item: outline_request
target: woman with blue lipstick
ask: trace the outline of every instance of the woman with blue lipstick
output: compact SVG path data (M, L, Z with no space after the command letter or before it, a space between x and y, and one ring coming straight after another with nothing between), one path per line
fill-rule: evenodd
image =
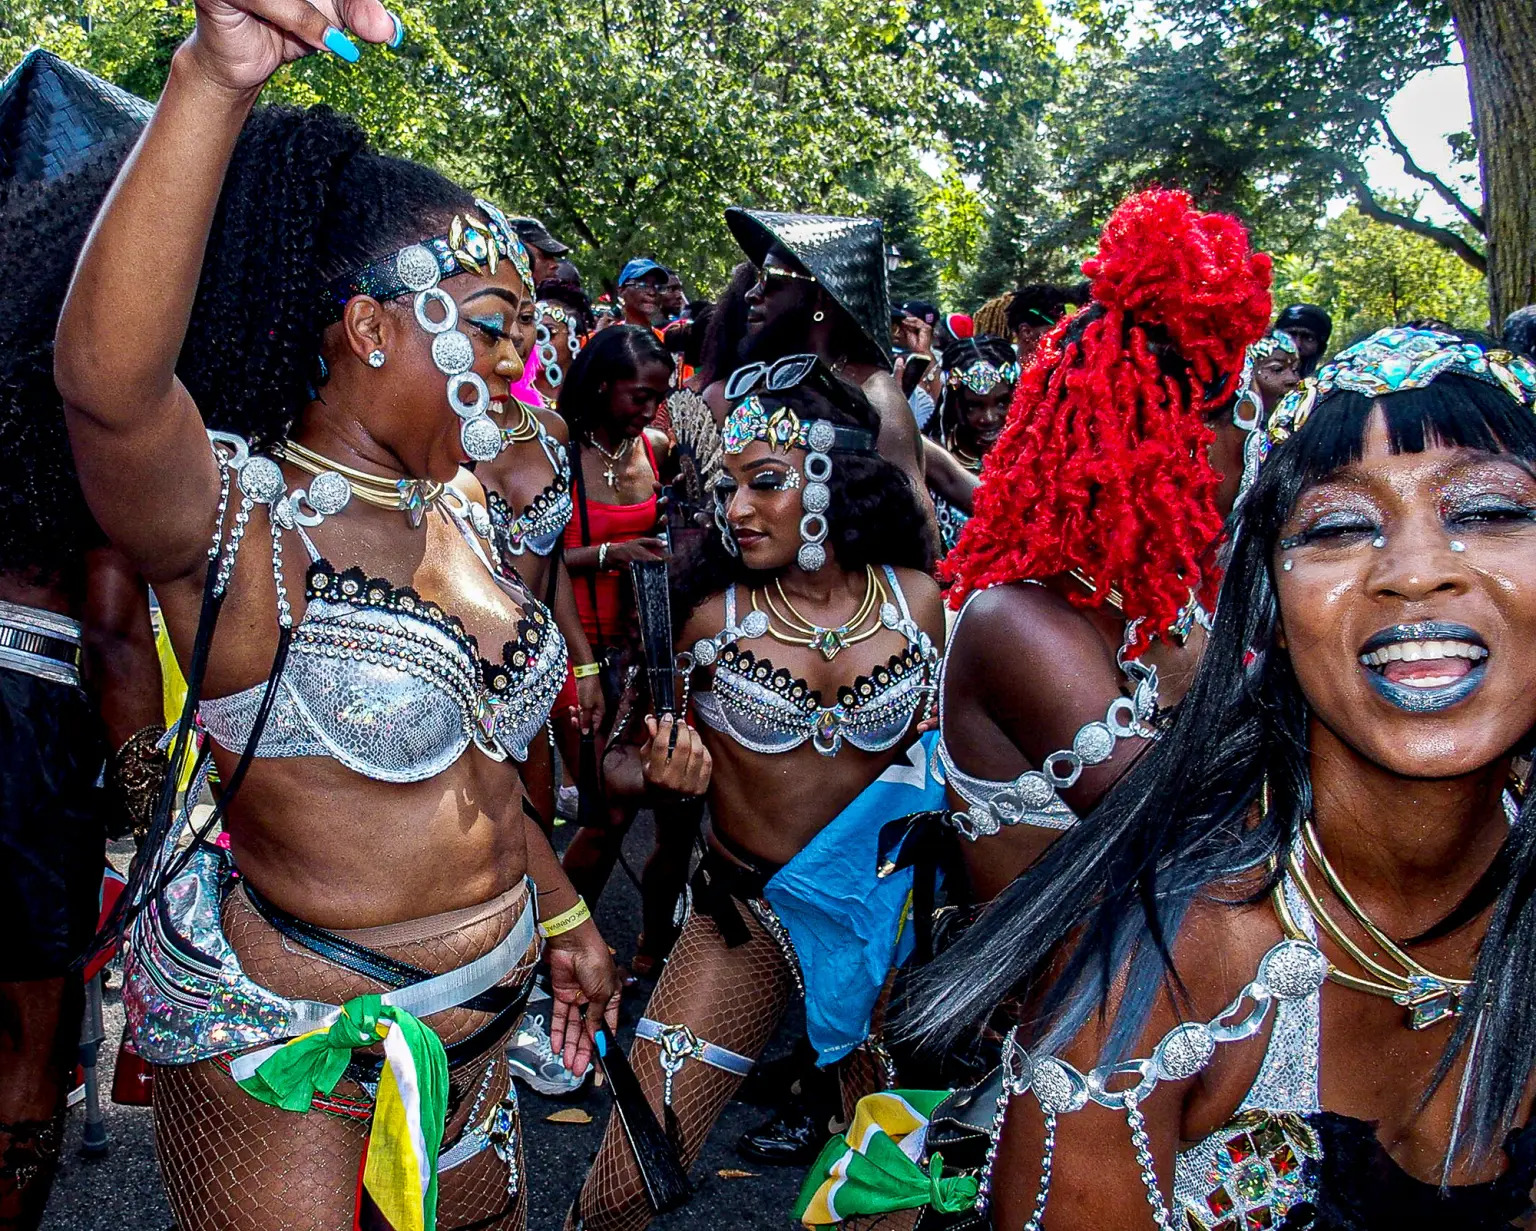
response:
M907 1026L933 1045L949 1044L1012 1003L1001 1069L978 1090L962 1091L934 1110L925 1141L953 1170L973 1147L974 1172L934 1186L962 1216L921 1209L921 1227L953 1226L983 1210L994 1227L1489 1228L1528 1225L1536 1168L1530 1006L1536 983L1536 810L1527 792L1536 703L1536 367L1445 332L1386 330L1345 351L1281 403L1251 447L1252 481L1235 514L1233 548L1208 649L1171 730L1144 755L1086 823L1066 832L948 952L919 974ZM868 1202L859 1227L913 1225L913 1210Z

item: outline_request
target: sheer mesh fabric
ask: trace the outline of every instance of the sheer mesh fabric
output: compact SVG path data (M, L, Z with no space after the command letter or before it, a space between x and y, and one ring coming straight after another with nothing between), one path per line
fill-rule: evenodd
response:
M884 1214L852 1218L837 1224L841 1231L915 1231L922 1209L910 1209Z
M699 1039L756 1060L774 1032L796 984L781 948L746 910L734 903L751 936L738 948L728 948L711 918L695 911L684 926L644 1014L665 1025L687 1025ZM579 1195L576 1210L586 1231L635 1231L646 1226L653 1216L642 1187L635 1161L615 1112L610 1118L598 1153ZM680 1132L682 1163L689 1168L697 1160L709 1132L743 1079L699 1060L688 1060L674 1078L672 1105ZM638 1039L631 1049L631 1063L654 1111L662 1119L664 1079L656 1044Z
M343 1077L332 1097L358 1106L358 1119L315 1108L301 1115L270 1107L244 1094L215 1060L192 1065L157 1067L154 1106L157 1154L171 1207L181 1231L330 1231L352 1225L357 1177L369 1123L370 1101L364 1089ZM281 935L256 913L240 889L226 899L223 920L226 934L250 977L284 995L337 1002L380 989L378 983L324 960ZM509 932L529 900L522 886L483 906L390 926L341 933L369 948L436 973L456 968L493 948ZM526 1226L526 1179L521 1166L521 1125L518 1129L518 1195L508 1195L508 1166L490 1149L440 1176L438 1225L445 1231L474 1228L520 1231ZM477 1059L452 1070L444 1148L451 1146L471 1122L482 1125L510 1088L504 1036ZM427 1020L447 1045L461 1040L491 1019L488 1014L455 1008ZM540 951L537 939L502 984L516 986L530 973Z

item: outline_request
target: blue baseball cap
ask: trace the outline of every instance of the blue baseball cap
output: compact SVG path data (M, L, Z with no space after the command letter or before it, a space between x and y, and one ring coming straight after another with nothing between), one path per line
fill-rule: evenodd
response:
M621 288L653 272L659 272L665 275L671 274L663 265L649 258L638 257L629 261L622 270L617 284Z

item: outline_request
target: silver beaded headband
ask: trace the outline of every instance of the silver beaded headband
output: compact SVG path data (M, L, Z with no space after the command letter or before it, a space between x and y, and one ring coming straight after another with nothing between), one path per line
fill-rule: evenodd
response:
M556 388L563 382L563 373L549 323L564 324L567 328L567 347L572 357L578 353L581 345L575 314L562 305L547 301L539 301L535 307L535 329L536 351L546 382L552 388Z

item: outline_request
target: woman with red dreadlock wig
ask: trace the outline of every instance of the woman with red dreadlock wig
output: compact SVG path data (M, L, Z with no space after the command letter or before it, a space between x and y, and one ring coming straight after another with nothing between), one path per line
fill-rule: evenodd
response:
M1156 733L1159 713L1180 698L1199 655L1220 577L1213 550L1241 479L1243 430L1231 413L1248 346L1262 335L1270 318L1270 258L1251 250L1245 229L1234 217L1198 212L1183 192L1153 189L1123 201L1104 229L1097 255L1082 265L1092 287L1091 305L1055 326L1020 378L1008 424L988 458L972 518L944 566L960 609L942 682L941 757L975 898L989 900L1106 792Z

